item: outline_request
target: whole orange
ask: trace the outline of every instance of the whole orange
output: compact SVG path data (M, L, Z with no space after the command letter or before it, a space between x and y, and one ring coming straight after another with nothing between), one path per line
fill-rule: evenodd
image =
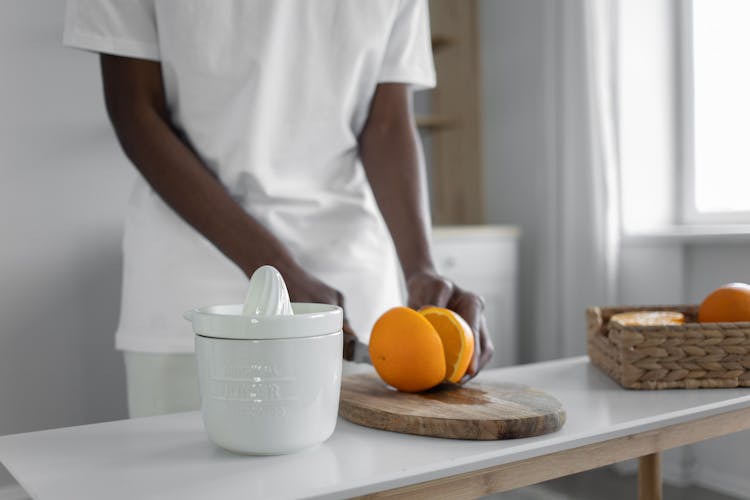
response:
M441 338L427 319L415 310L405 307L395 307L385 312L373 326L369 344L369 352L372 363L380 377L388 384L402 391L409 392L418 392L431 388L443 381L446 373L446 366Z
M743 283L730 283L721 286L710 293L699 306L698 317L698 322L733 322L750 321L750 285Z

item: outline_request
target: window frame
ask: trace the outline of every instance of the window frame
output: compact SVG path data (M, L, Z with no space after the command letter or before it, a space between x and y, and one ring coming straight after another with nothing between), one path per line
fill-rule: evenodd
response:
M729 225L750 223L750 211L740 211L701 213L697 210L696 201L695 179L696 175L694 152L694 77L693 56L693 0L676 0L674 4L675 14L675 32L676 38L675 49L677 82L676 83L676 147L677 172L680 187L677 191L677 205L678 223L684 225Z

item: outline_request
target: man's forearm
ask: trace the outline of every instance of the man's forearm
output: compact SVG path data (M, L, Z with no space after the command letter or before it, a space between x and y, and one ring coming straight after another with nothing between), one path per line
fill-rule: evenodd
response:
M235 202L221 183L163 121L155 114L141 117L129 127L118 127L118 134L125 152L154 190L186 221L211 242L248 275L260 265L272 263L281 270L295 265L284 247L268 230L246 213L244 209Z
M423 159L420 142L414 126L409 95L403 92L411 92L397 84L380 85L373 100L370 119L360 139L360 154L369 182L393 239L406 278L416 272L433 270L434 266L430 250L430 218L427 198Z
M127 60L102 58L102 68L109 115L125 153L151 186L170 207L212 243L249 276L260 265L272 263L284 274L299 272L293 259L280 241L232 199L226 189L185 142L176 134L169 121L160 88L152 80L159 78L145 62L132 62L137 68L129 68ZM130 89L140 86L146 90L137 95ZM130 88L123 88L128 77L133 79Z

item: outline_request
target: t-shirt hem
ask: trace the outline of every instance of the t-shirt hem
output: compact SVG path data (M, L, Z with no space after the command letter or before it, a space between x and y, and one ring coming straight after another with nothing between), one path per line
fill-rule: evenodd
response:
M115 348L120 351L128 351L169 354L188 353L193 353L195 350L195 342L194 337L164 338L166 337L156 338L132 337L117 334L115 337Z
M415 90L425 90L435 88L436 84L436 80L435 76L422 73L406 74L400 72L388 73L386 72L381 74L378 79L378 83L408 83Z
M86 33L65 31L63 35L63 44L67 46L96 52L156 61L160 61L160 51L157 44L125 39L110 37L103 37Z

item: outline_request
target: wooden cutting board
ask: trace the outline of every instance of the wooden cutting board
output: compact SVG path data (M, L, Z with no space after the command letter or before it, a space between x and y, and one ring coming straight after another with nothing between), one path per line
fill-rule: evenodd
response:
M389 387L375 374L349 375L343 378L339 410L340 416L356 424L396 432L457 439L490 440L518 438L535 436L560 430L565 421L566 413L559 401L542 391L516 384L486 384L471 382L463 386L445 384L425 392L416 394L400 392Z

